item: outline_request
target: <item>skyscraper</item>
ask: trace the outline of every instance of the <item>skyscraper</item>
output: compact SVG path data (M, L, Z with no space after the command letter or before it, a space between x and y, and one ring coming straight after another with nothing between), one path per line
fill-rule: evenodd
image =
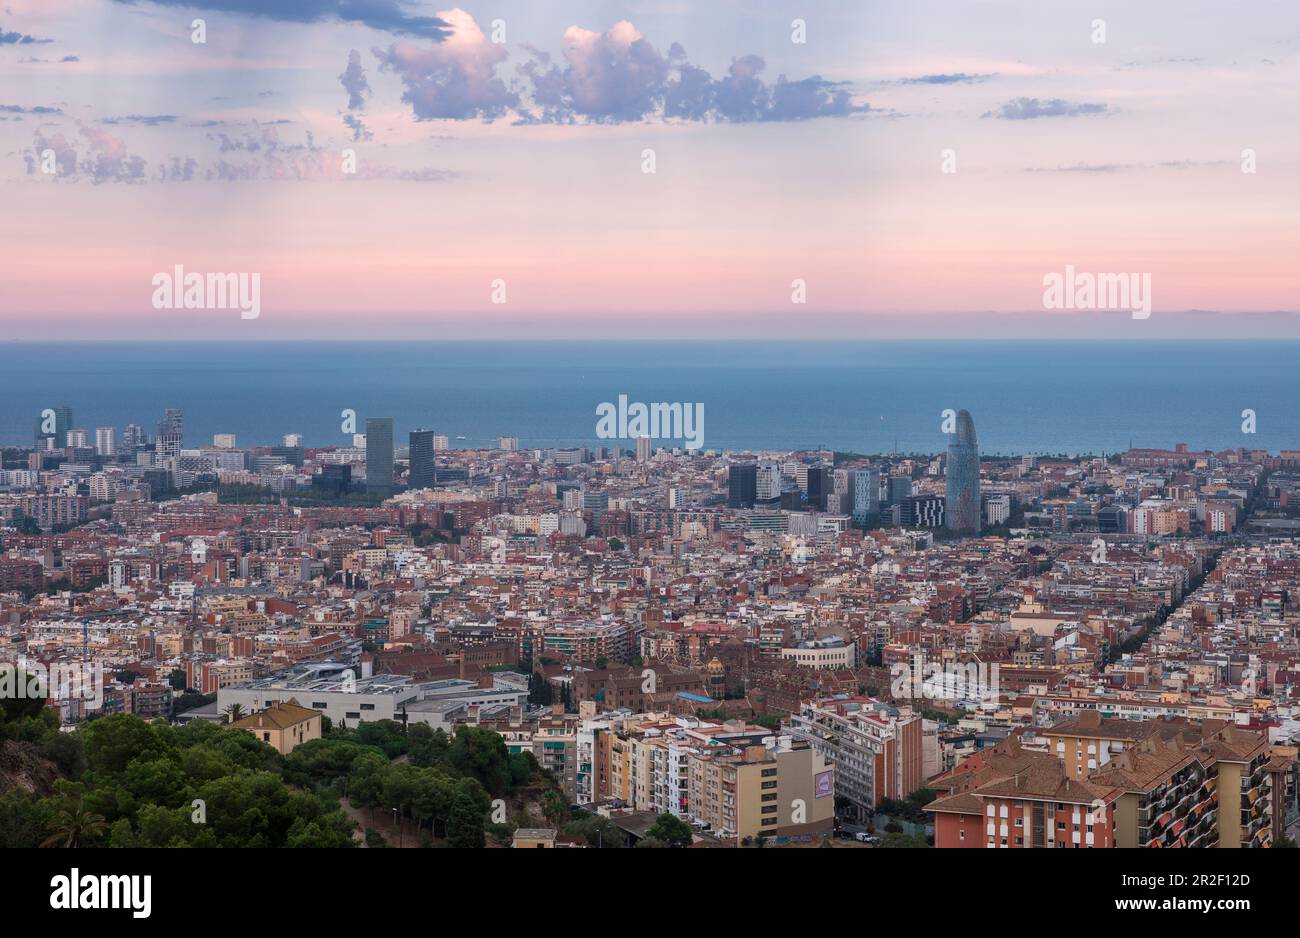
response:
M637 438L635 443L636 451L636 460L642 462L650 460L652 452L652 442L650 437L644 435Z
M869 517L879 513L880 472L876 469L861 469L851 472L850 477L853 521L857 524L864 524Z
M949 441L946 471L946 506L945 519L947 528L951 530L978 533L981 522L980 471L978 447L973 420L968 411L960 410L956 417L956 428Z
M822 466L814 466L808 468L807 499L809 510L822 511L827 510L827 500L833 489L833 478L830 468Z
M388 496L393 493L394 456L393 441L393 419L389 417L366 419L366 493Z
M96 434L96 446L97 454L101 456L112 456L116 454L115 431L114 427L98 427L95 432Z
M167 408L158 426L157 447L157 455L163 458L177 455L183 447L183 414L179 409Z
M755 499L757 503L771 504L779 501L781 495L782 483L781 474L779 465L773 463L758 466L757 471Z
M34 424L34 438L38 449L56 448L61 449L67 446L67 434L72 425L73 413L69 406L61 406L42 411L36 418Z
M410 465L409 484L410 489L432 488L435 481L434 453L435 449L433 430L418 429L409 432L409 461Z
M757 466L753 464L734 464L728 467L728 508L753 508L757 493Z
M125 452L130 453L136 449L145 445L147 441L145 432L142 426L134 424L129 424L125 427L123 435L122 445Z

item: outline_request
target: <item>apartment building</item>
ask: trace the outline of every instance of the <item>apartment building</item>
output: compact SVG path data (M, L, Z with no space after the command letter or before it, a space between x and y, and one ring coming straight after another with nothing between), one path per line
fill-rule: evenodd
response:
M937 790L952 792L935 800L925 809L934 815L936 848L1107 848L1115 846L1116 830L1113 802L1117 793L1104 785L1075 780L1052 753L1023 749L1014 735L931 782Z
M930 782L943 795L926 808L935 815L937 847L1211 847L1234 848L1268 846L1278 833L1273 811L1284 783L1285 760L1275 759L1266 733L1216 720L1097 721L1093 715L1059 724L1039 734L1048 741L1047 751L1024 749L1015 735ZM1099 767L1078 774L1091 760Z
M1077 719L1064 721L1041 731L1040 735L1047 739L1050 751L1056 755L1073 778L1083 779L1106 767L1115 755L1151 734L1153 724L1149 721L1120 719L1104 719L1097 710L1084 711Z
M809 743L784 736L770 738L768 743L692 752L688 757L688 797L690 819L705 824L713 835L740 843L749 839L829 833L833 826L834 804L834 769Z
M884 798L902 799L925 783L923 719L908 707L899 708L867 697L834 697L806 702L798 713L790 714L785 729L793 738L807 742L835 769L835 795L855 805L860 816L866 816Z

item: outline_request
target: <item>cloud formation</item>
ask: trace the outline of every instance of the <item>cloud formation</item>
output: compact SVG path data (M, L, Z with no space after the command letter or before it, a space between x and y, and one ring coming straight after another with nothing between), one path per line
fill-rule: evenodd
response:
M1058 99L1041 100L1037 98L1021 97L1003 104L997 111L986 112L981 116L1009 120L1023 120L1061 116L1070 117L1105 113L1108 105L1092 103L1076 103Z
M518 70L532 87L532 99L539 109L525 119L544 122L620 122L656 119L739 122L794 121L826 116L841 116L870 110L868 105L855 105L848 83L827 81L818 76L792 81L782 75L770 86L760 76L767 64L760 55L750 54L733 58L725 76L714 79L706 69L690 64L683 46L674 42L664 56L628 22L623 20L602 34L574 26L565 31L564 68L550 64L550 58L532 49L532 60Z
M333 20L362 24L380 31L440 41L448 36L448 24L436 16L409 15L398 0L113 0L118 3L135 6L145 1L154 5L254 16L278 21L296 23L313 23Z
M364 110L366 97L370 95L371 90L362 65L360 52L354 49L350 51L347 67L339 77L340 82L348 94L348 111ZM351 136L354 141L372 140L373 135L366 127L360 116L347 112L343 117L343 122L351 132Z
M359 50L350 50L347 67L339 77L340 82L349 95L348 109L362 109L365 105L365 97L372 93L361 62L361 56Z
M179 118L175 115L124 115L126 116L102 118L101 123L110 125L123 124L129 124L149 126L157 126L176 122Z
M0 105L0 113L28 114L41 115L59 115L63 113L61 109L56 107L44 106L27 107L16 105Z
M949 73L947 74L932 74L899 79L897 83L907 85L943 85L965 83L976 83L986 81L996 76L991 74Z
M442 42L427 47L404 41L391 44L387 49L375 48L373 52L382 70L394 72L406 87L401 100L411 105L417 120L477 118L490 121L517 107L520 99L495 74L496 68L507 56L504 46L490 43L469 13L455 9L437 14L450 24L451 32Z
M100 127L79 127L79 133L85 143L85 156L79 160L76 147L61 133L35 134L32 148L23 152L28 175L35 175L43 170L48 154L52 154L57 171L52 178L72 182L85 178L94 183L155 183L342 180L436 182L453 178L454 172L428 167L401 168L364 160L359 162L355 172L345 172L338 150L317 146L310 131L306 133L304 143L283 142L275 125L256 123L241 133L207 135L218 143L222 156L204 166L191 155L170 156L150 166L144 159L129 152L126 142Z
M16 45L47 44L53 42L53 39L43 38L37 38L31 35L24 34L17 32L7 32L0 26L0 46L7 45Z

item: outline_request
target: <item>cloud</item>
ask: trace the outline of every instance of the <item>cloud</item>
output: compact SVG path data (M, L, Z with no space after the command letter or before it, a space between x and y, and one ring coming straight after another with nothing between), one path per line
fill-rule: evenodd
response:
M334 20L362 24L380 31L440 41L448 36L448 24L437 16L420 16L406 13L398 0L113 0L131 6L145 1L156 5L253 16L284 22L299 23L314 23Z
M899 79L897 83L907 85L943 85L965 83L976 83L985 81L997 76L990 74L950 73L952 74L932 74Z
M7 45L18 45L45 44L52 43L53 39L43 38L37 38L33 36L16 32L7 32L0 26L0 46Z
M155 181L187 182L193 180L198 167L198 161L191 157L178 157L172 156L169 162L158 165L155 177Z
M117 182L133 183L143 181L146 163L143 158L129 153L125 142L102 128L82 127L80 133L87 141L90 152L86 160L81 163L80 170L88 175L94 183Z
M343 116L343 122L352 132L351 140L356 141L368 141L373 139L373 133L369 131L364 122L356 115L349 113Z
M61 109L56 107L44 106L26 107L15 105L0 105L0 113L32 114L37 115L59 115L63 113Z
M347 67L339 77L340 82L349 95L348 110L364 110L366 97L371 94L371 90L362 65L360 52L354 49L350 51ZM343 115L343 122L351 131L351 138L355 141L364 141L372 139L373 135L366 127L360 116L350 113Z
M424 47L406 41L394 43L387 48L373 50L382 70L394 72L406 87L401 100L411 105L417 120L479 118L490 122L518 106L519 99L494 72L507 55L504 46L489 42L470 15L459 8L437 14L450 24L451 32L445 40L435 45Z
M627 21L621 21L601 34L573 25L564 34L565 47L563 55L567 65L562 74L562 92L567 109L594 121L638 121L657 109L662 101L669 72L668 61Z
M760 55L750 54L733 58L725 76L715 80L707 70L691 64L681 44L673 43L664 57L629 22L623 21L602 34L572 26L565 34L564 69L550 63L549 58L532 50L533 59L519 70L532 87L534 103L541 109L527 119L546 122L571 122L579 118L594 122L618 122L657 119L730 122L793 121L825 116L841 116L870 110L869 106L855 104L848 83L827 81L818 76L789 81L783 74L770 86L760 77L767 64Z
M174 115L125 115L127 116L102 118L101 123L109 125L126 124L131 124L149 126L156 126L173 123L179 119Z
M1020 97L1006 103L997 111L986 112L981 116L1009 120L1023 120L1062 116L1069 117L1105 113L1108 105L1091 103L1074 103L1059 99L1041 100L1036 98Z
M145 180L146 161L141 157L130 153L125 142L102 128L80 126L79 132L86 142L86 157L78 161L76 149L60 132L47 137L40 130L35 134L33 149L23 153L28 175L36 174L38 164L44 161L47 152L53 152L57 169L57 178L74 180L83 176L90 179L95 185L111 182L137 183Z
M53 153L57 169L56 179L73 182L86 177L94 183L167 183L269 181L357 181L438 182L455 177L454 172L428 167L403 168L362 160L354 173L345 173L337 149L318 147L309 131L303 143L283 142L275 125L253 122L252 127L234 135L207 135L218 142L222 155L205 165L191 155L173 156L150 165L142 158L131 153L123 140L99 127L78 127L85 144L85 156L79 160L76 148L61 132L46 136L39 130L34 136L33 146L22 153L28 175L37 175L48 151Z
M360 52L354 49L349 52L348 65L339 77L340 82L349 95L348 109L362 109L365 104L365 97L370 94L371 90L362 65Z
M38 159L43 160L46 151L52 151L55 157L55 163L59 177L75 177L77 170L77 155L75 150L62 133L56 133L47 138L39 130L34 137L34 151L25 152L24 157L28 175L35 174Z
M1207 167L1214 167L1237 164L1232 161L1221 160L1216 161L1168 160L1159 162L1139 163L1090 163L1082 162L1051 167L1025 167L1023 171L1031 173L1085 173L1106 174L1122 172L1160 170L1178 170Z

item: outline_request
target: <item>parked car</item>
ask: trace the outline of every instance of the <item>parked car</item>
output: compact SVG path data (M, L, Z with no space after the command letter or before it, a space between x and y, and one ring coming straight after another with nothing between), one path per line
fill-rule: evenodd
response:
M860 842L868 844L874 844L879 842L880 838L876 835L865 832L859 832L854 835L854 839Z

